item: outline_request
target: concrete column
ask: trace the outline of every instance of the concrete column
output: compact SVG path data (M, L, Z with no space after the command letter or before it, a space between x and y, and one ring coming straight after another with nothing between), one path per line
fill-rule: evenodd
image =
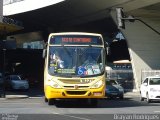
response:
M160 48L160 36L145 25L139 21L131 22L127 21L129 22L125 22L125 29L121 29L121 31L125 37L127 41L128 45L129 52L130 54L131 60L134 76L135 81L136 85L136 89L138 90L141 83L141 71L144 69L160 69L160 52L159 54ZM141 19L146 21L148 23L152 23L150 24L158 30L159 28L160 30L160 28L156 27L159 23L157 23L154 21L150 19L144 18L142 17ZM112 17L116 23L116 15L115 11L112 11L111 13Z
M2 22L3 10L3 0L0 0L0 22Z

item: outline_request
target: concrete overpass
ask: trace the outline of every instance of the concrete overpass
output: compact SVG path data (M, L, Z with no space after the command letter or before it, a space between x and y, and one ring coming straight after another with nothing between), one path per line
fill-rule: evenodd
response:
M23 21L25 30L18 31L22 33L32 31L41 31L40 35L42 39L46 39L49 32L53 32L70 31L80 31L97 32L101 33L105 36L110 35L114 32L119 31L116 25L117 23L116 18L115 7L123 7L124 11L126 15L133 15L137 18L140 18L154 28L155 30L160 31L160 0L66 0L59 3L53 5L49 5L33 10L33 9L26 12L19 11L19 13L15 13L9 14L10 13L6 8L10 6L12 10L17 9L17 4L21 4L25 9L29 6L23 2L26 1L22 1L18 3L5 5L4 8L4 16L8 16L18 20ZM138 21L131 22L125 21L125 29L120 30L126 38L131 59L132 66L133 68L135 81L136 85L136 89L138 89L140 84L141 78L141 71L144 69L160 69L159 61L160 61L159 51L160 45L160 36L142 23Z

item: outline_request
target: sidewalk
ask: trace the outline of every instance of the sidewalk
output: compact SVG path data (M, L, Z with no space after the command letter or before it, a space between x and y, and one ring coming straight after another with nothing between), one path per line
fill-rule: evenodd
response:
M27 95L6 95L5 98L0 98L0 100L11 99L22 99L30 97Z
M44 95L42 90L39 90L32 88L28 91L6 91L6 93L4 94L6 94L5 98L0 98L1 99L19 99L30 98L39 97L43 97Z
M134 91L132 92L125 92L124 95L126 97L140 97L140 95L139 91Z
M26 95L6 95L6 99L19 99L28 98L30 96Z

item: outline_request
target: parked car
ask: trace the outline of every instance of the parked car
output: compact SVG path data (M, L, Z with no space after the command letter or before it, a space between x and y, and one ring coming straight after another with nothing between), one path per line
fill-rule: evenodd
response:
M142 102L145 98L146 99L148 103L149 103L154 100L160 100L160 76L149 76L151 77L146 77L142 83L140 87L140 99Z
M28 90L29 88L29 84L27 80L25 80L21 79L21 76L19 75L10 75L6 77L6 87L7 89L20 90Z
M29 83L30 88L33 87L37 87L39 84L38 78L32 75L28 76L25 76L25 79L26 77Z
M125 98L124 97L124 89L123 88L116 80L112 79L107 79L106 82L106 87L105 91L106 97L112 98L116 98L119 97L121 99Z

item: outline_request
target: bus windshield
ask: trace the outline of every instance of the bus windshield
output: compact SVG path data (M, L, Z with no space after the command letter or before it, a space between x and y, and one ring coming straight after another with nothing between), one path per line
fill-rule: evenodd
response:
M104 54L103 48L97 47L89 47L91 46L83 47L78 47L58 46L50 46L49 49L49 61L48 68L49 74L59 76L67 76L71 77L75 76L79 77L96 75L100 74L105 71L104 70L103 66L104 66L103 54Z

